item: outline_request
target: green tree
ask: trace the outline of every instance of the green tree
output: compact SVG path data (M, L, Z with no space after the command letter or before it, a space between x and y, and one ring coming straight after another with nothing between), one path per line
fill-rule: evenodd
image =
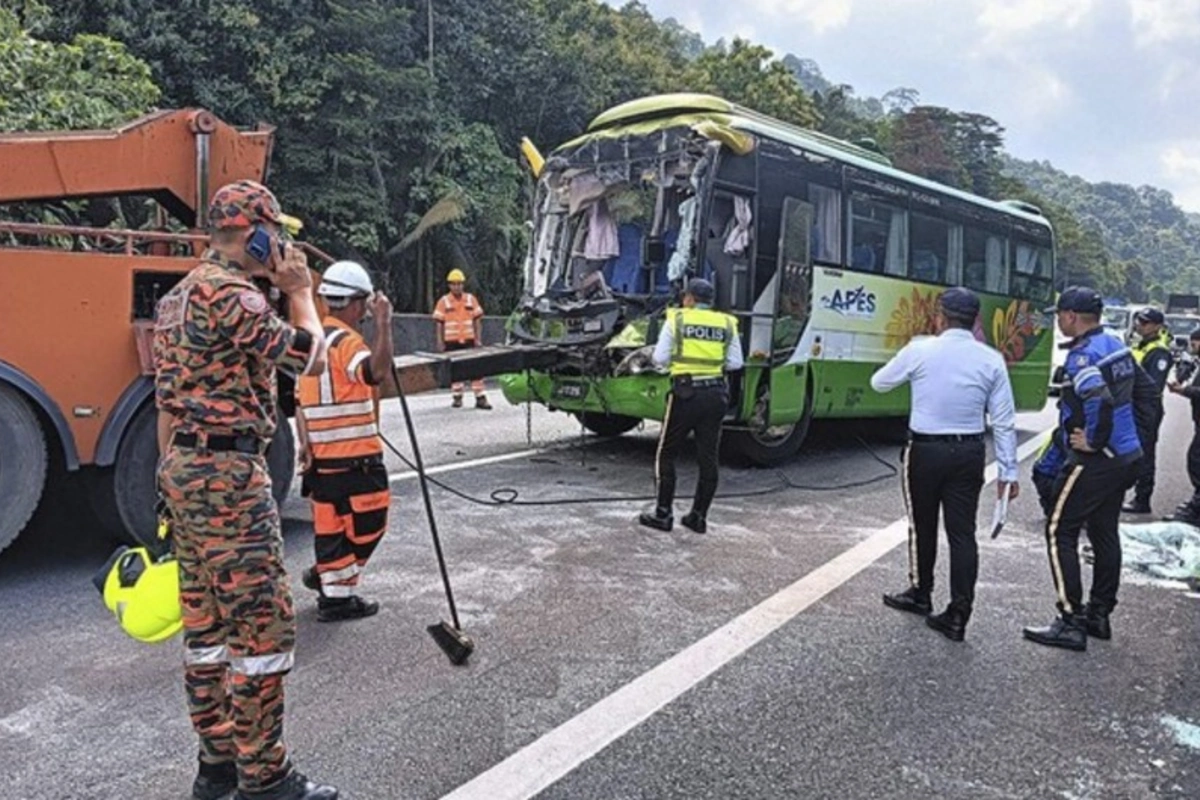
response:
M20 15L15 10L0 7L0 85L5 89L0 95L0 131L105 128L126 121L150 109L159 98L160 92L152 81L150 67L132 55L122 44L104 36L80 34L63 43L45 41L35 36L49 20L48 10L38 2L26 2Z
M816 127L820 120L816 107L800 85L792 71L781 61L775 59L771 50L736 37L729 46L719 44L708 49L688 67L684 74L684 82L694 90L716 94L760 112L803 127Z

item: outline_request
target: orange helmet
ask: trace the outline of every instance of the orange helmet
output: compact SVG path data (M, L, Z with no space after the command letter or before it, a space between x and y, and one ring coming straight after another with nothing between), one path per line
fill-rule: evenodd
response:
M286 217L282 212L278 201L272 192L260 183L249 180L241 180L222 187L214 194L208 212L210 226L215 229L230 228L250 228L263 220L284 225Z

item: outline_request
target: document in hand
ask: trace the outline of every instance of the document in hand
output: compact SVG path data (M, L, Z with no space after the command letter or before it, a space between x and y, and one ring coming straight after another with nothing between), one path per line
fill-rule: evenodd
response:
M1009 495L1006 490L1001 496L997 498L993 516L991 538L996 538L1000 533L1007 519L1007 514L1009 499Z

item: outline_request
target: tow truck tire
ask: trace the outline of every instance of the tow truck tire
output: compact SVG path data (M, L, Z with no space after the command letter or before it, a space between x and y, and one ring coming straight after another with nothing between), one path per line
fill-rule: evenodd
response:
M133 543L151 545L156 542L157 526L155 507L157 498L156 471L158 459L157 444L157 412L153 405L147 405L138 412L123 435L114 466L103 471L95 490L100 496L95 508L105 523ZM268 455L268 468L272 478L272 493L278 504L287 496L295 469L295 446L291 428L285 421L278 428Z
M21 393L8 385L0 385L0 499L0 552L9 545L25 527L37 507L45 485L48 462L45 437L37 415Z
M617 437L637 427L641 422L640 418L623 415L584 411L574 413L585 428L601 437Z

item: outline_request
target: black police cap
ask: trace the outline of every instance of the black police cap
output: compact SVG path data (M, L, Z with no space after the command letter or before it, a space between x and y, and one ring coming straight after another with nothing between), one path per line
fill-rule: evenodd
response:
M1143 323L1160 324L1164 324L1165 318L1162 312L1155 308L1149 307L1139 310L1135 315L1136 321Z
M946 313L954 316L974 319L979 313L981 306L978 296L972 291L963 287L952 287L943 292L940 299L940 305Z
M715 297L715 290L712 283L704 279L698 278L694 278L688 281L686 292L694 297L697 302L707 304L712 303Z
M1103 298L1097 290L1087 287L1076 286L1065 289L1059 297L1055 306L1044 310L1048 313L1064 311L1099 315L1103 310Z

